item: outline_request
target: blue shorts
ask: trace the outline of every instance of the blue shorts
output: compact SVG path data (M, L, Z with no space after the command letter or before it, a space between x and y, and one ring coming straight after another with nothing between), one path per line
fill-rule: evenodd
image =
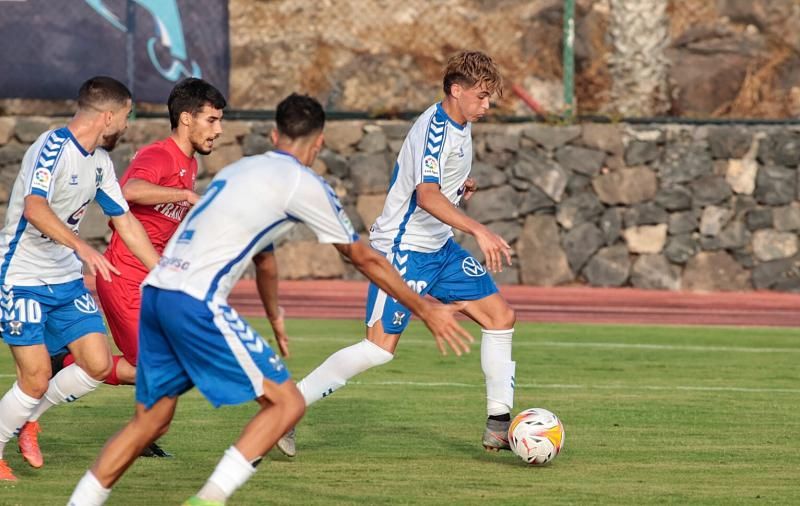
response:
M7 345L22 346L45 344L51 355L66 350L67 345L90 333L106 333L106 328L96 302L84 284L82 278L70 282L52 285L30 286L15 286L3 285L0 289L0 319L2 338Z
M451 238L438 252L426 253L407 251L393 251L386 255L387 260L392 264L411 288L421 295L430 295L444 303L479 300L498 292L497 288L489 273L471 254L462 248ZM411 317L410 311L371 282L368 291L366 318L366 324L371 327L380 320L386 334L400 334L406 327Z
M145 286L142 292L136 386L136 400L149 408L163 397L177 397L194 386L215 406L238 404L263 396L263 381L267 379L279 385L291 377L283 362L263 339L229 306L198 300L184 293Z

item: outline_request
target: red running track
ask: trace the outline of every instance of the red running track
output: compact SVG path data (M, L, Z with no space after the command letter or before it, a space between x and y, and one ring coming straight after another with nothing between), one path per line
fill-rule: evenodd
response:
M756 326L800 326L800 294L768 292L730 292L698 293L643 290L624 288L501 286L501 292L515 310L519 321L539 322L612 323L645 324ZM351 281L319 281L281 281L279 289L281 304L290 318L324 318L363 319L367 283ZM253 280L244 280L239 282L231 294L230 303L243 315L264 316Z

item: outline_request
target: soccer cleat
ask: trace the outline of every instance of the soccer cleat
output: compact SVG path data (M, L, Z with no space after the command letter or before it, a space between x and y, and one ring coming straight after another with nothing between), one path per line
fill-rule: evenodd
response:
M487 451L511 450L508 438L508 430L510 425L510 421L502 421L490 419L487 419L486 427L483 436L482 444Z
M294 457L296 454L296 449L295 428L293 427L277 441L276 446L282 453L288 457Z
M42 431L37 420L36 422L27 422L20 431L18 437L18 448L24 459L34 468L41 468L43 465L43 458L38 441L38 433Z
M172 458L174 455L166 451L157 444L158 443L153 442L141 452L140 457L168 458Z
M181 506L224 506L226 502L222 501L218 501L202 499L196 496L193 496L184 502Z
M0 481L4 481L15 482L18 480L7 463L4 459L0 459Z

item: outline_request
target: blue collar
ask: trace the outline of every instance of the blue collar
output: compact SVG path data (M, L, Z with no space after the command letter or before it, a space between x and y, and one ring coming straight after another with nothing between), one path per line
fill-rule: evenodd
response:
M466 126L459 123L452 119L443 108L441 102L436 104L437 110L437 114L444 117L447 120L455 127L459 130L464 130Z
M288 152L281 150L276 149L271 151L274 153L288 157L289 157L299 164L299 165L304 166L294 155Z
M69 128L65 126L57 130L57 131L65 134L71 139L74 144L79 150L81 154L85 157L92 156L93 152L91 153L87 152L83 147L77 140L69 129Z

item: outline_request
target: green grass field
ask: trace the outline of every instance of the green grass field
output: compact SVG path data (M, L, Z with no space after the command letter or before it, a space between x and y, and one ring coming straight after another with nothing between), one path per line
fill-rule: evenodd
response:
M480 445L486 405L477 344L468 357L439 357L431 338L415 322L403 337L395 361L360 376L336 394L312 406L298 428L298 455L293 461L273 451L254 476L231 500L232 505L430 504L578 504L799 504L800 492L800 329L779 329L553 325L519 324L513 351L517 362L516 410L540 406L558 413L566 428L566 448L549 467L529 468L509 452L489 454ZM24 465L12 440L5 454L21 481L15 486L0 487L0 505L62 505L107 438L132 414L133 388L105 386L75 404L54 408L42 418L45 467L36 471ZM199 488L256 407L251 405L213 410L195 390L183 397L170 433L162 439L163 446L177 455L175 459L140 459L117 484L108 505L177 505ZM362 338L362 324L354 321L291 321L293 358L287 364L298 379L336 349ZM13 381L13 367L7 347L0 351L0 386L4 392ZM266 333L266 321L252 322Z

